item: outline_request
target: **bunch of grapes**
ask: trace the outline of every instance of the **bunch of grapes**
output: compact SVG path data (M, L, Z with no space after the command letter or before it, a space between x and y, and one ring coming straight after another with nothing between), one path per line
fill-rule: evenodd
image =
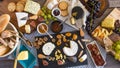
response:
M42 12L41 16L45 19L46 23L49 24L49 21L52 20L56 20L56 18L52 16L51 11L52 10L50 10L45 6L41 8Z
M90 8L91 8L90 14L87 18L86 25L86 29L89 34L91 34L92 30L95 28L95 24L94 19L96 19L97 15L97 14L100 10L100 8L101 4L99 0L88 0L87 3Z
M120 40L116 42L115 42L112 47L115 52L115 59L120 61Z

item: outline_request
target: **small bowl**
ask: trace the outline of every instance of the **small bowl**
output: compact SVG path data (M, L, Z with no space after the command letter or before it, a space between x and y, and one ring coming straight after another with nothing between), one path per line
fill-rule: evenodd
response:
M40 34L45 34L48 31L48 25L44 23L40 23L40 24L38 24L38 26L37 26L37 31L38 31L38 33L40 33ZM46 29L44 30L42 29L42 25L44 27L44 29ZM45 30L46 30L46 31Z
M56 17L60 16L61 14L61 12L59 8L53 8L52 13L53 16Z
M72 14L71 12L72 16L76 19L79 19L83 17L84 15L84 10L79 6L75 6L72 10Z
M51 30L55 33L60 33L61 32L63 28L63 24L59 25L61 22L62 21L56 21L58 20L54 21L51 23Z

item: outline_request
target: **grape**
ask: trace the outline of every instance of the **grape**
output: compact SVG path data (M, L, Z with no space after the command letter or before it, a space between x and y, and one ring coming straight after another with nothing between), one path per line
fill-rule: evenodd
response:
M49 24L49 21L47 19L46 24Z
M49 14L48 13L48 18L51 19L53 17Z
M44 15L44 19L47 19L47 17L48 16Z
M120 54L116 53L115 55L115 59L118 60L120 56Z
M46 14L42 13L41 16L44 16Z

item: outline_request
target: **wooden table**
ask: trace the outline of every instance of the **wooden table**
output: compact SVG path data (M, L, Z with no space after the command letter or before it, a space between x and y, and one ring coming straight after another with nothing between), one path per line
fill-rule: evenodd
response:
M12 13L8 11L7 6L9 2L16 2L20 0L5 0L2 2L0 2L0 15L5 13L10 14L11 18L10 22L13 23L18 29L17 22L16 18L15 13ZM119 68L120 66L120 62L119 62L115 60L114 61L114 57L110 55L107 55L107 60L106 58L107 64L106 63L105 68ZM5 58L0 58L0 68L13 68L13 65L14 61L12 60L8 60L7 57ZM111 8L107 9L105 13L104 12L103 16L97 19L96 22L100 22L103 18L104 19L105 16L109 14L109 12L114 8ZM43 3L47 0L36 0L34 1L39 1L40 4L43 5ZM19 64L18 63L18 68L22 68L23 67ZM112 1L114 0L110 0L108 1ZM36 66L35 68L37 68Z

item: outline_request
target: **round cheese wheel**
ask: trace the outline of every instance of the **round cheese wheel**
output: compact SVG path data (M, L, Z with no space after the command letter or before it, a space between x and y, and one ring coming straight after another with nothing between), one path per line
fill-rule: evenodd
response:
M69 47L65 47L63 48L63 52L68 56L74 56L78 51L78 44L74 41L70 41L70 49Z
M55 47L55 45L53 43L49 42L45 44L44 43L42 50L45 55L50 55L54 49Z

